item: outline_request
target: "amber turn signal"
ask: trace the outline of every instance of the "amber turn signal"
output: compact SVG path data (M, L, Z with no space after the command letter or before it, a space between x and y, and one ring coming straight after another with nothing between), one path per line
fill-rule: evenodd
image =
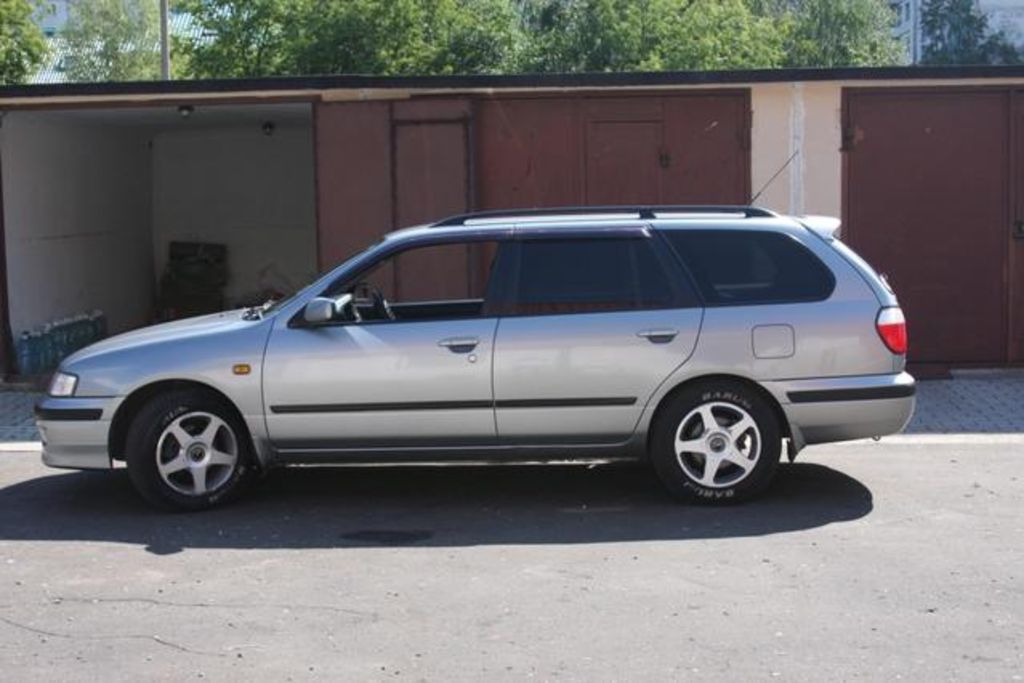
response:
M251 373L251 366L248 364L234 364L232 370L234 375L247 375Z

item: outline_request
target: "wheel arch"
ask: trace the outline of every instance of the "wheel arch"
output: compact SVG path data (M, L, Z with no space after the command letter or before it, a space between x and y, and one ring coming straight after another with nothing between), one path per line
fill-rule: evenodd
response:
M176 379L165 379L138 387L127 396L118 407L111 421L111 425L108 435L108 451L112 460L124 461L127 435L133 419L147 402L154 397L165 392L186 389L198 389L214 395L224 403L244 429L244 435L248 440L250 449L255 453L254 439L246 421L234 401L221 391L211 385L194 380Z
M801 445L793 442L800 440L799 435L795 436L791 425L781 405L775 396L764 387L756 381L746 377L724 373L700 375L688 378L674 386L662 396L654 410L648 423L646 442L649 450L654 425L667 405L678 393L697 385L717 381L727 381L739 383L749 388L763 398L771 410L776 419L782 436L788 440L790 454L793 458Z

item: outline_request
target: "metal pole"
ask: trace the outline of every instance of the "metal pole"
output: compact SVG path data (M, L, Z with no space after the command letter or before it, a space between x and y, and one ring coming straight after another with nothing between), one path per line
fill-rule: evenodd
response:
M161 60L161 78L164 80L170 80L170 60L169 37L168 0L160 0L160 38Z

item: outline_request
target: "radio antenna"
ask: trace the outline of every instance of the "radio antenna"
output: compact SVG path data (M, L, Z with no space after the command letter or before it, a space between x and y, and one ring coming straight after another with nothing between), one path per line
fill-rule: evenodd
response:
M795 157L800 153L800 149L796 149L776 172L750 200L749 204L754 204L757 200L777 178L782 172L786 170Z

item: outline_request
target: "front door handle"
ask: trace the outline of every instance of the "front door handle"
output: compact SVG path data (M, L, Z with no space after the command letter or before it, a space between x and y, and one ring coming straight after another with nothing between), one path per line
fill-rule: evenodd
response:
M637 336L648 339L651 343L662 344L670 342L678 335L678 330L673 328L655 328L653 329L647 329L637 332Z
M439 346L449 349L452 353L467 353L475 349L479 343L479 339L475 337L453 337L443 339L438 342Z

